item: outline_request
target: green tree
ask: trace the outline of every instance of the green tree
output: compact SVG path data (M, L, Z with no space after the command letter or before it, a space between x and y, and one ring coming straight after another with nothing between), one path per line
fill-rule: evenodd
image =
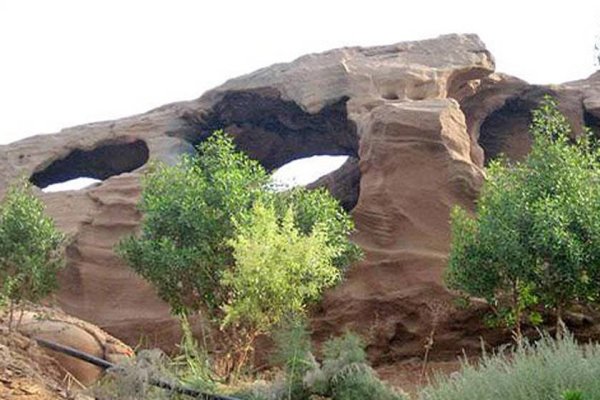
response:
M317 223L309 234L305 235L295 226L294 215L290 208L280 220L274 207L256 202L246 217L236 223L237 235L230 241L235 261L234 265L225 272L221 284L228 290L229 296L227 303L223 307L225 315L221 326L230 326L238 332L246 332L248 346L240 356L245 357L237 365L243 365L245 360L252 352L252 345L256 337L260 334L270 333L273 327L282 322L285 317L293 316L302 317L307 305L319 299L323 290L334 285L340 278L340 271L334 266L333 261L340 249L327 244L325 224Z
M175 166L158 163L153 164L142 180L143 190L139 209L143 212L143 217L140 235L128 237L119 244L117 250L132 268L155 286L160 297L169 303L176 314L204 311L207 317L220 317L220 307L224 302L226 294L220 284L224 270L233 263L232 249L228 241L234 237L233 220L250 208L256 199L263 193L268 182L268 176L260 164L235 150L233 141L222 133L217 133L200 146L198 157L186 156Z
M311 301L316 299L324 288L331 286L339 278L341 270L361 254L347 237L353 229L352 220L326 191L308 192L302 188L280 194L271 189L269 174L255 161L235 149L232 139L222 132L217 132L199 146L197 157L186 156L175 167L155 163L144 178L140 208L143 218L140 235L124 239L118 247L118 252L133 269L153 284L161 297L169 303L175 313L199 312L221 331L222 343L214 347L232 349L222 358L224 365L219 369L225 374L242 367L252 349L253 341L258 333L267 333L285 314L303 311Z
M333 264L342 272L354 262L362 257L362 250L348 239L354 229L354 222L341 207L339 203L327 190L322 188L310 190L300 187L276 194L275 199L275 205L279 216L283 216L290 207L294 214L295 223L302 234L308 235L318 223L323 232L327 246L337 249L333 259Z
M35 302L49 295L57 286L56 272L64 266L63 247L65 239L64 235L58 231L52 219L44 214L44 207L42 202L32 194L29 184L23 181L19 181L9 187L3 200L0 204L0 293L10 304L9 329L12 325L14 308L24 301L31 301Z
M452 211L452 243L446 278L449 287L486 300L507 325L514 327L517 337L521 336L520 325L526 315L539 322L539 315L531 312L532 306L540 305L556 312L558 327L565 308L574 303L587 303L597 300L600 286L600 172L599 152L588 133L572 140L570 126L552 98L546 97L538 109L534 110L531 131L533 142L531 152L524 161L513 163L503 160L492 162L473 216L458 207Z
M333 286L340 278L340 271L333 265L333 261L340 249L328 245L323 224L318 223L309 234L303 235L295 225L294 215L291 209L287 211L282 220L277 216L274 207L257 202L244 219L236 224L237 234L231 241L235 262L233 266L224 273L222 283L228 290L230 294L228 303L224 305L225 317L222 324L247 323L256 327L256 333L268 332L272 326L282 321L285 316L303 313L306 304L319 298L323 289Z

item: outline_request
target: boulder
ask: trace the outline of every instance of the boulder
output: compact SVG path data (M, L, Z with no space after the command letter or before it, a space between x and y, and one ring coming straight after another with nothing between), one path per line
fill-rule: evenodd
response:
M61 345L70 347L101 359L117 364L134 354L131 348L94 325L68 315L55 309L38 307L34 309L26 310L20 318L18 329L20 333L33 339L44 339ZM53 358L57 360L62 368L81 383L87 386L97 381L101 376L103 372L101 368L63 353L45 349Z

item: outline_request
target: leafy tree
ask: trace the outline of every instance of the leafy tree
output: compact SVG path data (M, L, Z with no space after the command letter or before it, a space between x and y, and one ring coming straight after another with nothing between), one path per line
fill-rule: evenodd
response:
M261 196L269 177L259 163L235 151L233 140L218 132L201 145L198 157L186 156L175 166L158 163L152 165L142 181L143 189L141 201L138 207L144 213L140 235L127 238L120 243L117 250L131 267L155 286L160 296L169 303L176 314L203 310L208 317L220 317L219 308L225 299L225 291L219 289L224 270L233 263L232 250L228 242L234 235L233 220L246 210L250 209L254 201Z
M255 334L269 332L271 327L280 322L287 315L302 314L307 303L318 299L325 288L333 286L340 279L340 272L332 263L339 250L332 246L328 246L324 224L317 223L309 234L303 235L296 226L292 209L288 210L280 222L274 208L257 202L244 219L236 223L237 235L230 241L236 263L224 273L222 284L228 289L230 296L228 303L224 305L225 317L222 324L245 323L254 327Z
M502 160L492 162L474 216L457 207L452 212L452 245L446 277L449 287L486 300L506 324L515 328L517 336L521 337L520 324L527 314L533 322L540 322L540 315L530 312L534 304L555 310L559 324L565 307L573 303L588 303L597 299L600 285L600 154L588 133L575 140L570 139L570 126L552 98L546 97L538 109L533 111L533 118L530 130L534 140L530 154L524 161L515 163Z
M311 300L317 299L323 289L332 285L339 279L341 270L361 255L357 247L347 240L354 227L350 218L326 191L308 192L302 188L279 194L270 188L270 175L255 161L235 149L232 139L222 132L217 132L200 145L198 157L185 157L175 167L155 163L144 178L142 198L139 206L144 215L140 235L124 239L118 247L118 252L133 269L153 284L161 297L169 303L175 313L200 312L217 327L221 329L223 343L214 347L232 349L222 357L224 364L220 369L225 374L242 367L251 352L254 339L259 333L266 333L286 314L303 312Z
M56 272L64 266L63 249L64 235L57 230L52 219L44 214L44 207L42 202L32 194L30 186L22 180L9 187L3 200L0 204L0 295L9 301L10 307L9 330L12 324L14 307L25 300L35 302L49 295L57 286Z
M326 189L321 188L313 190L309 190L299 187L278 194L275 198L275 207L281 217L291 208L294 214L295 223L302 234L308 235L318 223L324 234L326 243L330 247L337 249L332 261L335 266L342 272L355 261L362 257L362 250L348 239L354 229L354 223L335 198L334 199Z

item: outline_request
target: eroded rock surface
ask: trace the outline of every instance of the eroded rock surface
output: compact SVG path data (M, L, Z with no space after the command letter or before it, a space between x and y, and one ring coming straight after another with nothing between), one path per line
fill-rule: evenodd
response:
M131 348L94 325L68 315L56 309L40 307L36 307L25 311L19 318L18 328L19 332L33 339L42 339L78 350L85 353L115 364L119 364L134 354ZM74 377L81 383L88 386L94 383L102 376L103 372L101 368L62 353L50 350L45 351L58 361L61 367L60 371L66 371Z
M17 176L26 175L40 187L71 177L84 175L105 179L101 184L78 192L40 193L60 227L72 235L67 269L62 273L58 301L66 312L94 323L130 344L143 343L168 348L178 341L177 324L170 318L167 306L157 298L152 288L131 272L114 254L113 248L122 236L135 232L141 218L135 206L140 194L139 178L149 159L172 163L215 130L221 128L234 135L238 146L270 168L277 168L294 159L315 155L350 155L343 167L313 185L328 187L354 215L357 230L353 238L365 251L366 259L353 267L343 285L329 292L314 318L315 336L320 339L351 325L369 340L371 356L380 361L423 354L423 342L435 324L438 334L436 350L454 354L465 348L478 348L481 328L474 314L454 309L441 280L449 245L449 209L456 204L471 207L484 177L483 163L503 152L516 159L527 153L530 141L526 131L531 112L545 93L555 95L576 129L585 123L600 126L600 74L585 80L550 87L532 86L516 78L494 73L494 61L482 42L475 35L448 35L435 39L368 48L352 47L304 56L290 63L277 64L229 81L192 101L170 104L137 116L69 128L53 135L35 136L0 148L0 191Z

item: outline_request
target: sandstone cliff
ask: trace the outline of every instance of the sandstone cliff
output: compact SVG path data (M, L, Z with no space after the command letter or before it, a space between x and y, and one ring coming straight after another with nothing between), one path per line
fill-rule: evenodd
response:
M54 135L35 136L0 148L0 192L14 178L24 175L39 187L83 175L103 179L101 185L75 192L39 193L62 229L74 237L68 251L68 266L62 274L58 303L69 313L94 323L130 344L145 343L167 347L176 342L178 329L152 288L129 270L115 255L112 248L122 236L135 231L140 218L135 206L140 192L139 177L149 159L171 162L221 127L235 136L238 145L271 170L297 158L325 154L350 156L348 163L314 185L326 185L354 215L357 230L353 238L365 251L367 259L353 267L343 285L329 292L313 318L317 339L350 325L368 337L372 358L382 362L422 353L423 340L437 324L436 350L441 354L460 352L461 348L478 348L481 329L474 315L454 308L441 279L449 244L448 210L455 204L471 207L484 177L482 168L486 161L502 153L517 159L528 151L527 127L531 111L545 93L555 95L576 129L587 123L600 130L600 73L584 80L551 87L533 86L516 78L494 73L494 59L475 35L447 35L436 39L368 48L350 47L304 56L290 63L274 65L229 81L192 101L170 104L133 117L68 128Z

